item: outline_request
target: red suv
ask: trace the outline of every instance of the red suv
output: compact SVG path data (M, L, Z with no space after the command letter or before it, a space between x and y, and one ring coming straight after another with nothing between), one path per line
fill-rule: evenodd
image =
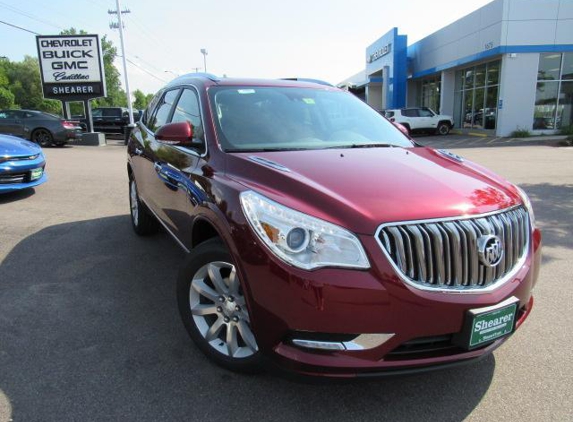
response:
M532 291L540 268L541 239L528 198L522 190L480 166L451 153L418 146L384 117L350 94L330 86L301 81L220 79L202 73L176 78L156 95L132 134L128 146L128 170L132 225L138 235L148 235L162 225L187 253L177 281L177 299L182 320L191 338L208 357L231 370L256 371L264 361L300 374L344 377L425 370L476 360L497 348L524 322L533 307Z

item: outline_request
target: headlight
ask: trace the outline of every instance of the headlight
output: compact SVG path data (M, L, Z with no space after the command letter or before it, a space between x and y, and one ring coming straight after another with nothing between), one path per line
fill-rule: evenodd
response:
M535 227L535 218L532 206L529 198L523 189L517 186L516 186L520 195L522 200L525 207L528 212L532 228L533 227Z
M249 222L257 234L277 257L294 266L308 270L324 267L342 267L366 269L371 267L359 239L349 231L331 223L322 220L288 208L252 191L241 192L240 198L243 211Z

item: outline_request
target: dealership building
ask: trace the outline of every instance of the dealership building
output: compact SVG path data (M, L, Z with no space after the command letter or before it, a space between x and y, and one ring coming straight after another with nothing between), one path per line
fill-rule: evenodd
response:
M373 107L378 110L418 106L430 107L437 112L453 116L457 129L508 137L514 130L524 129L534 133L553 133L563 127L573 125L573 0L496 0L409 46L406 35L401 35L395 27L366 48L366 65L364 70L338 84L360 96Z

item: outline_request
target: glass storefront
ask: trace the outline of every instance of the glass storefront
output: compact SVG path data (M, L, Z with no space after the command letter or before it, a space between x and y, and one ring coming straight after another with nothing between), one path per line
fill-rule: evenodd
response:
M427 107L433 109L436 113L440 113L440 103L441 81L441 76L439 75L434 77L421 80L418 84L418 104L423 107Z
M499 84L501 63L499 60L456 71L456 78L454 98L454 118L456 127L465 128L490 129L492 130L496 129Z
M539 62L536 95L533 122L533 129L538 130L549 129L553 130L573 125L573 53L541 53Z

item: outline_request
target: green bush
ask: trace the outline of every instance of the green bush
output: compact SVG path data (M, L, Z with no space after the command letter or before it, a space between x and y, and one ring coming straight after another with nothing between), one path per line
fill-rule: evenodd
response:
M565 126L560 129L560 134L563 135L573 135L573 125L568 125L570 126Z
M511 133L511 137L514 138L523 138L530 137L531 135L531 133L526 129L519 128L517 129Z

